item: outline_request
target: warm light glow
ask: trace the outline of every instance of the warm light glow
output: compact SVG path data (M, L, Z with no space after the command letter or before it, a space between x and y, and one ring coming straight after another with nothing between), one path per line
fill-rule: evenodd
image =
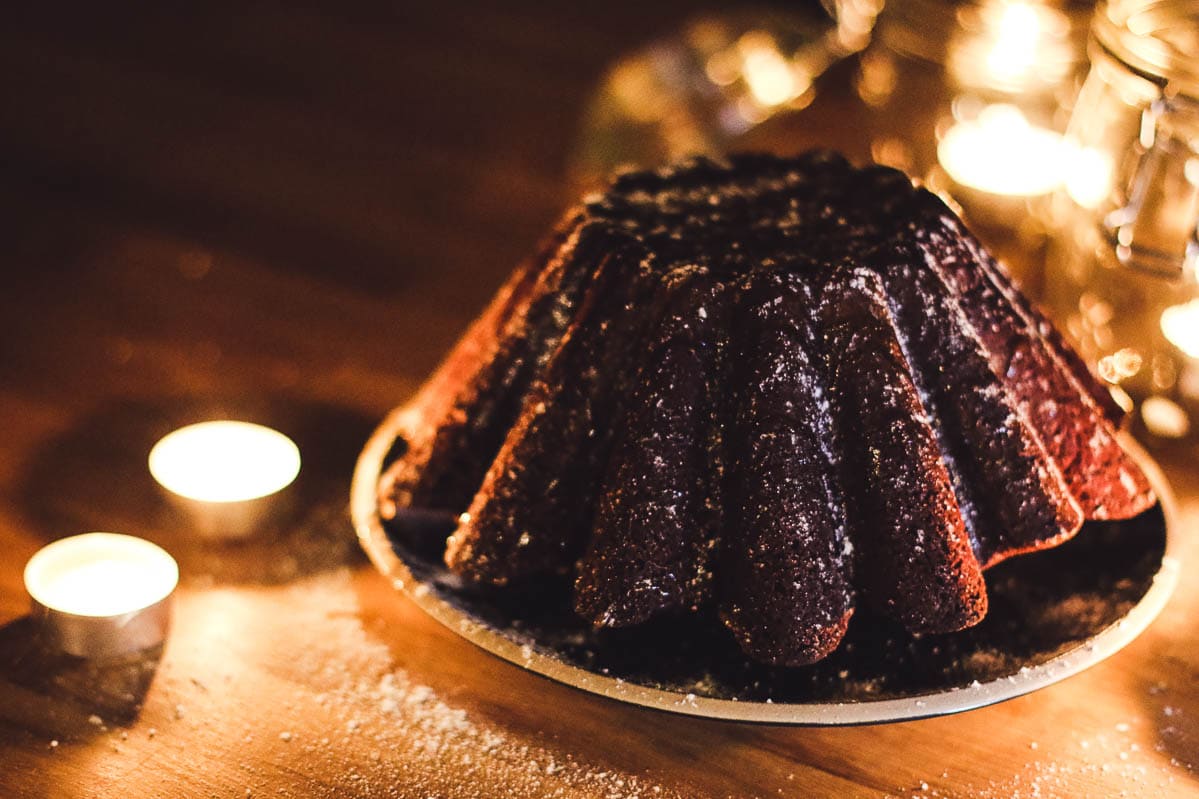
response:
M237 421L212 421L193 425L174 431L155 445L149 456L149 470L156 480L172 492L191 499L222 503L243 501L264 497L279 491L291 484L299 474L301 462L299 450L293 442L281 433L263 426Z
M652 62L645 58L637 58L619 62L609 77L607 87L612 97L618 104L621 112L636 122L645 124L656 123L661 119L667 105L652 101L660 94Z
M742 59L742 75L754 99L760 104L767 107L780 105L797 97L809 88L811 80L779 51L773 38L763 33L754 32L742 36L737 46Z
M1134 376L1139 373L1144 363L1143 357L1137 350L1126 347L1112 354L1099 359L1097 366L1097 370L1101 378L1110 383L1116 384Z
M1153 396L1146 399L1141 406L1141 415L1146 427L1152 434L1164 438L1176 439L1185 437L1190 431L1190 420L1184 409L1179 405L1168 398L1157 396Z
M1060 184L1063 149L1062 136L1052 131L1031 125L1017 107L1006 104L994 104L983 109L976 119L957 123L946 132L938 147L938 159L953 180L960 184L992 194L1011 196L1038 196L1052 191Z
M1187 159L1184 165L1184 177L1193 187L1199 187L1199 158L1192 157Z
M999 80L1010 81L1018 79L1030 72L1037 64L1037 46L1043 35L1041 19L1035 8L1026 3L1014 2L1002 4L994 26L995 40L986 60L987 70Z
M1107 198L1111 189L1113 168L1110 156L1095 148L1069 146L1066 153L1064 182L1066 191L1073 201L1083 208L1095 209Z
M984 4L977 20L966 26L971 32L952 45L950 58L952 74L961 85L1016 93L1038 86L1053 86L1066 79L1077 58L1069 36L1069 20L1062 12L1043 3L999 0Z
M797 95L796 82L786 62L775 50L760 50L750 54L746 59L744 76L756 100L765 105L775 105L783 103Z
M1191 358L1199 358L1199 298L1183 304L1168 307L1161 314L1160 325L1163 335L1175 346Z
M171 594L177 585L179 574L175 560L161 548L145 540L125 535L97 532L61 539L41 549L28 562L24 575L26 589L38 603L53 610L81 616L104 617L117 616L142 610L164 599Z

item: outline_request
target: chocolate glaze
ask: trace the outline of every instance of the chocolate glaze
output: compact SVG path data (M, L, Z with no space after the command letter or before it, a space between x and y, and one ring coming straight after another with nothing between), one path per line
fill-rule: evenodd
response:
M915 632L951 631L978 622L988 604L980 572L1005 557L1061 543L1086 519L1131 517L1155 501L1143 476L1114 440L1118 406L940 201L893 169L856 169L836 154L817 152L791 159L741 155L723 163L698 159L657 171L626 174L571 213L538 255L517 273L403 415L407 448L380 485L382 514L434 507L464 514L446 547L446 564L469 582L499 585L573 576L575 608L601 626L635 625L665 614L715 607L745 652L759 661L793 665L819 659L838 646L857 597Z

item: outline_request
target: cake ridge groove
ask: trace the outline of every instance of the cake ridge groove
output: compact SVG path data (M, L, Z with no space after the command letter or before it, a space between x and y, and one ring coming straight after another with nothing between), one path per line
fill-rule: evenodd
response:
M1007 371L1022 377L1016 382L1018 399L1027 407L1026 414L1054 445L1053 458L1065 471L1072 466L1071 489L1088 517L1097 519L1120 518L1137 514L1149 508L1154 494L1140 471L1130 471L1131 486L1120 479L1102 484L1097 491L1085 482L1084 475L1120 466L1127 458L1116 439L1116 431L1102 408L1078 381L1077 374L1051 343L1034 335L1038 327L1035 309L1011 301L1010 292L993 279L998 266L973 238L950 220L943 220L945 227L958 233L964 249L973 259L972 268L955 270L955 279L964 298L973 298L968 286L971 274L993 292L1004 296L1008 303L980 302L975 312L978 316L990 313L995 330L1010 330L1009 335L1021 341L1005 359ZM1090 426L1085 415L1095 413L1103 417ZM1061 400L1078 395L1082 402L1075 404ZM1002 358L1001 340L991 345ZM1077 431L1090 429L1084 441Z
M622 379L616 367L623 339L614 332L619 321L632 315L631 306L640 306L652 288L641 253L633 247L622 247L602 260L577 316L529 397L457 530L447 542L447 561L473 578L501 585L522 577L543 572L562 572L570 567L585 533L580 514L588 510L568 501L575 484L585 485L610 429L604 425L603 410L610 397L598 387L600 378ZM621 265L636 261L636 271L629 277ZM522 500L526 495L538 496L536 505Z
M751 657L787 665L801 665L826 657L842 640L854 608L843 493L828 448L830 427L819 352L810 323L810 288L790 272L758 270L747 275L738 305L741 326L734 339L736 410L730 420L730 439L736 443L729 453L729 517L718 585L719 613L742 647Z
M612 457L600 489L591 543L577 567L575 605L579 614L601 626L625 626L642 622L657 613L696 608L710 596L711 569L708 561L720 538L719 475L722 469L715 393L722 362L729 287L705 268L690 266L674 270L665 276L666 307L645 351L636 386L621 413ZM648 602L640 594L649 592Z
M836 272L822 290L817 315L824 333L836 411L833 428L838 433L844 491L855 500L848 503L849 527L855 543L861 597L914 632L951 632L977 623L986 613L986 588L940 447L898 341L896 326L884 299L881 280L875 272L860 268Z

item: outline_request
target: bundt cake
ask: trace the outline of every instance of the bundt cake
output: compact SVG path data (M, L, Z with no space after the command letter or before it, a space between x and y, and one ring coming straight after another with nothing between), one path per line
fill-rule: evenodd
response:
M897 171L881 167L855 168L839 156L819 151L791 159L753 155L722 162L700 159L658 171L627 174L567 214L534 257L519 268L400 417L404 448L380 481L380 514L387 521L403 508L460 513L444 552L447 567L468 580L494 586L572 574L575 610L597 626L633 626L661 614L715 607L747 656L770 664L799 665L819 660L836 648L858 603L921 634L969 628L987 613L983 570L1010 556L1055 545L1076 534L1084 520L1131 518L1156 501L1143 473L1116 442L1121 409L942 201Z

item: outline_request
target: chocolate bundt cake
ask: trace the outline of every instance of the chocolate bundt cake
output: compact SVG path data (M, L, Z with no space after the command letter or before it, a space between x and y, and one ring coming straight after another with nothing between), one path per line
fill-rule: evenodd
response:
M571 573L576 611L597 626L633 626L658 615L713 606L749 657L772 664L797 665L821 659L838 646L856 604L891 617L915 633L942 633L970 627L987 613L983 570L1010 556L1053 546L1076 534L1084 520L1131 518L1156 501L1143 473L1117 443L1118 405L945 205L899 172L881 167L855 168L835 154L811 153L792 159L745 155L724 163L698 159L662 171L627 174L568 214L535 256L520 267L400 417L405 447L380 482L380 512L385 521L408 507L461 514L444 552L447 566L466 579L495 586Z

